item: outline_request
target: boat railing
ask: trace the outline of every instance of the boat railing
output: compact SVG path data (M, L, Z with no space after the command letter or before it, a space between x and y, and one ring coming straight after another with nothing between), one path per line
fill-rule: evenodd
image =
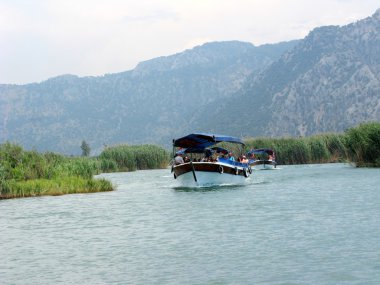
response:
M235 166L243 167L247 167L247 163L242 163L237 161L233 161L229 159L223 158L218 158L218 162L219 162Z

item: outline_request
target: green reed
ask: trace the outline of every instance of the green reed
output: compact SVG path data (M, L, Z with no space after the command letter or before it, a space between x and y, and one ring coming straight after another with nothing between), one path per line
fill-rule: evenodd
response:
M273 138L262 139L254 140L256 139L247 140L247 145L251 148L271 148L275 150L276 154L276 161L280 164L297 164L318 163L322 163L342 161L346 159L344 155L344 146L341 142L340 135L325 134L308 137L293 138L289 137L273 139Z
M121 145L113 147L109 147L102 152L99 157L101 167L102 171L108 172L113 171L132 171L146 169L151 169L164 168L168 165L169 159L169 154L166 150L161 147L154 145Z
M320 134L308 137L302 137L294 138L290 137L282 138L249 138L245 140L247 149L256 148L271 148L275 150L276 154L276 159L279 164L296 164L336 162L349 161L354 163L358 166L369 166L380 167L380 123L375 122L363 124L356 127L348 129L345 133L339 134L334 133Z
M350 160L354 162L358 166L365 166L380 167L380 123L376 122L371 122L362 124L355 128L351 128L346 131L346 141L347 153Z
M20 145L8 143L0 144L0 198L22 197L44 195L57 195L71 193L85 193L99 191L107 191L112 190L112 186L110 182L103 180L94 179L93 176L102 172L119 171L131 171L143 169L149 169L162 168L166 167L169 161L169 153L161 147L153 145L147 145L129 146L125 145L108 148L102 152L100 156L92 158L84 157L69 157L49 152L45 153L39 153L36 151L26 151Z
M85 158L70 158L62 155L51 153L39 153L35 151L26 151L19 145L8 143L0 144L0 198L4 198L25 197L43 195L57 195L71 193L86 193L100 191L108 191L112 190L112 184L107 181L94 179L93 175L100 172L100 164L97 159Z
M108 191L112 191L113 187L111 183L104 179L88 179L76 176L69 176L50 179L37 179L22 181L11 180L7 182L8 189L4 189L1 194L1 198L31 197L45 195L57 195L81 193L90 193Z

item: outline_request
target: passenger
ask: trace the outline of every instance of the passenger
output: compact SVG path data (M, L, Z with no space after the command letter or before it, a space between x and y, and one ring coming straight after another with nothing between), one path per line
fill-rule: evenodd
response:
M185 156L184 161L184 163L186 163L190 162L190 158L187 156Z
M246 156L243 155L241 161L243 163L248 163L249 161Z
M228 159L232 161L235 161L235 159L232 152L229 152L228 156L229 158Z
M174 160L174 164L177 165L183 164L184 162L183 157L182 159L182 154L180 153L178 154L177 154Z

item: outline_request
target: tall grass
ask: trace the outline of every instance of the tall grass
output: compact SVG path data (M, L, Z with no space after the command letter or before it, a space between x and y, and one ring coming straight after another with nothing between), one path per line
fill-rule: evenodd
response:
M315 162L311 159L316 158L320 162L319 156L319 152L323 152L320 148L320 144L318 140L314 140L313 138L294 138L289 137L285 138L269 138L247 139L246 144L249 149L254 148L271 148L275 150L276 156L276 160L278 164L302 164ZM312 148L315 153L312 153Z
M112 190L112 185L109 181L93 179L93 175L99 173L100 169L100 164L96 159L82 158L69 158L58 154L50 153L46 153L42 154L35 151L25 151L21 146L9 143L0 144L0 199L4 198L25 197L43 195L58 195L70 193L86 193L100 191L108 191Z
M245 141L248 149L253 148L271 148L275 150L276 154L276 159L279 164L294 164L317 163L348 161L355 163L358 166L365 166L380 167L380 123L376 122L362 124L353 128L348 129L345 133L339 134L330 133L328 134L321 134L308 137L290 138L264 138L246 139Z
M165 168L168 164L170 156L168 152L164 149L158 146L152 145L135 145L131 146L125 145L119 145L121 146L110 147L106 149L100 154L99 158L101 166L101 170L105 172L114 171L132 171L146 169L150 169Z
M86 179L82 177L71 176L52 179L37 179L21 181L12 180L8 182L8 189L1 193L2 198L7 198L26 197L46 195L57 195L81 193L89 193L105 191L112 191L113 187L111 183L104 179Z
M112 190L112 186L110 182L103 180L94 179L93 176L102 172L119 171L133 171L139 169L145 169L164 168L168 164L169 158L169 153L162 148L154 145L126 146L126 145L108 148L98 157L93 158L83 157L68 157L53 153L39 153L35 151L26 151L19 145L8 143L0 144L0 198L7 198L43 195L57 195L71 193L86 193L100 191L108 191Z
M351 161L355 162L357 166L365 166L380 167L380 123L374 122L362 124L355 128L348 129L345 134L346 134L346 144L348 156Z

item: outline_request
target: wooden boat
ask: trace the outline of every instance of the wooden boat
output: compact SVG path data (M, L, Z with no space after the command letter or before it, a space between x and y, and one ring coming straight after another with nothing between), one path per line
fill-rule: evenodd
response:
M181 159L174 159L171 171L178 184L183 187L213 186L218 185L231 185L244 184L252 172L249 164L240 162L234 161L226 157L228 154L228 150L214 145L225 142L236 144L244 147L244 143L238 138L229 136L208 134L198 133L194 133L178 139L173 139L173 157L181 156L185 155L189 157L182 162ZM175 160L178 160L176 165Z
M258 170L262 170L275 169L277 165L276 161L275 160L275 154L274 150L267 148L265 149L253 149L247 154L250 159L249 163L253 169Z

